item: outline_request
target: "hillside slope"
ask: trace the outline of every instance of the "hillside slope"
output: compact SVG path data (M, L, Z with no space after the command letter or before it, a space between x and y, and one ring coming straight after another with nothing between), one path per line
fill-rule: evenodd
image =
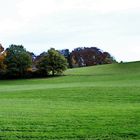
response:
M117 64L113 64L89 67L82 68L70 69L65 72L65 76L50 78L37 79L0 81L0 139L5 140L17 140L21 139L40 140L44 139L45 140L91 140L140 140L140 62L132 62L134 63Z

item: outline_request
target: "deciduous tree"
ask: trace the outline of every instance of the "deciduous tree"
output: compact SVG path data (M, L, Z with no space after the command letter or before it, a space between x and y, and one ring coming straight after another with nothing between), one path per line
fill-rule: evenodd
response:
M7 68L7 74L9 74L11 76L20 76L20 77L24 76L24 75L29 67L31 66L31 58L29 54L22 45L10 45L10 47L6 49L6 56L4 62Z
M5 71L4 59L6 55L5 51L4 53L4 48L0 43L0 74L4 73Z
M62 55L61 55L59 51L58 51L53 48L52 48L50 49L49 49L45 56L42 57L38 63L37 66L38 69L45 72L46 73L52 73L53 77L55 74L61 74L65 69L66 71L67 66L67 62L66 58Z

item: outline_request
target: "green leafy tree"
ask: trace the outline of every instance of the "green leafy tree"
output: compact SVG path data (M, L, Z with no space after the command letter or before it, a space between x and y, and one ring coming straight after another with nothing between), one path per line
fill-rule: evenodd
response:
M24 48L22 45L10 45L9 48L6 49L6 56L4 62L6 66L7 70L7 74L11 76L20 76L20 77L24 76L24 75L26 72L29 67L30 69L31 63L31 58L29 54Z
M48 58L46 53L44 53L43 56L42 55L36 63L36 66L38 70L39 73L43 76L49 75L47 74L49 73L48 66Z
M57 51L53 48L52 47L49 51L48 49L48 55L47 53L48 59L48 69L52 72L52 76L53 75L61 73L67 69L67 64L68 66L67 61L63 55L62 55Z
M52 73L53 77L55 74L60 74L67 69L67 61L64 56L59 53L61 52L59 52L53 48L49 49L51 50L48 50L47 54L41 58L37 65L37 68L40 70L45 72L46 73Z

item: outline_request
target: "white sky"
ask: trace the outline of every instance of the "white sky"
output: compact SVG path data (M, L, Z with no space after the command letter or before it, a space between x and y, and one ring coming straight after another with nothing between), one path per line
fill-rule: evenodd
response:
M58 49L63 49L68 48L71 50L76 47L91 46L95 46L101 49L110 53L119 61L131 61L140 60L140 0L0 0L0 20L1 18L0 27L0 42L5 48L12 44L22 44L27 50L32 51L37 54L47 50L51 47Z

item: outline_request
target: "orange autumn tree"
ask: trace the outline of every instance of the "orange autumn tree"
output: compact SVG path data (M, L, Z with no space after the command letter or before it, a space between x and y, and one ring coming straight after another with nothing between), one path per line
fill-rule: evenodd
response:
M4 60L6 55L6 52L4 52L4 49L2 45L0 43L0 73L4 72L6 67L4 64Z

